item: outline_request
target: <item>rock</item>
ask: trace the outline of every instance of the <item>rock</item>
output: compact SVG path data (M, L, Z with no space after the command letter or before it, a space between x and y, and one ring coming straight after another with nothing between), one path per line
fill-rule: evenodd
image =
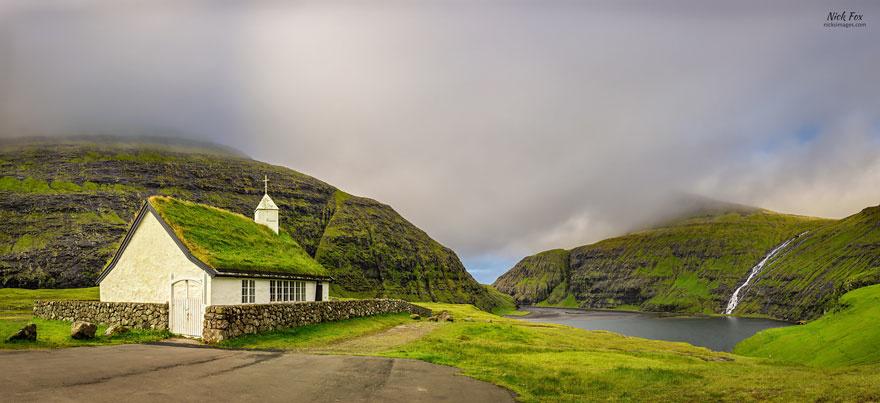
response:
M88 322L81 321L77 321L72 324L71 329L71 337L75 339L94 339L97 328L95 324Z
M422 317L418 314L411 314L410 317L411 319L416 320L420 320L421 318Z
M447 311L443 310L440 314L432 316L433 317L429 318L430 321L445 322L453 322L454 320L453 316Z
M24 340L25 341L36 341L37 335L37 328L36 324L28 324L21 329L16 333L10 336L6 340L7 342Z
M113 325L109 327L108 327L104 334L106 336L113 336L127 333L131 330L130 329L124 326L120 325Z

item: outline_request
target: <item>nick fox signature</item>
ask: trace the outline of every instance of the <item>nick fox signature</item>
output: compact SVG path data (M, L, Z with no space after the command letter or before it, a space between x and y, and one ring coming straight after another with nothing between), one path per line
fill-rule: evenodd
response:
M851 11L844 11L838 12L829 12L826 21L863 21L863 14L858 13Z

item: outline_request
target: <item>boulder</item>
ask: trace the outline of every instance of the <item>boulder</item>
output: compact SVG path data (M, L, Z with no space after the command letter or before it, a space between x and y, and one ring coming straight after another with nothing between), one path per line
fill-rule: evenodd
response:
M453 322L454 320L453 316L447 311L446 312L445 310L440 313L436 315L431 316L428 320L430 321L443 322Z
M127 333L131 330L130 329L124 326L120 325L113 325L109 327L108 327L104 334L106 336L113 336Z
M420 320L421 318L422 317L418 314L414 314L416 313L410 315L410 318L414 320Z
M77 321L72 324L71 329L71 337L75 339L94 339L97 328L97 325L89 322Z
M10 336L6 340L7 342L24 340L22 341L36 341L37 335L37 329L36 324L28 324L21 329L16 333Z

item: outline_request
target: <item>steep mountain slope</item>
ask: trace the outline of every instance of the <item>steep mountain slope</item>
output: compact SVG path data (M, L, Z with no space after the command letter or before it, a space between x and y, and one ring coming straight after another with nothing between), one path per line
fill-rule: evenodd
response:
M525 257L506 273L498 278L494 284L495 288L511 295L518 303L532 304L547 300L555 289L559 288L561 292L567 294L567 283L569 276L569 251L562 249L554 249L531 256Z
M468 302L490 310L495 299L467 273L455 253L439 244L387 206L373 200L349 195L324 182L289 169L256 161L224 149L194 144L158 144L153 140L90 139L70 140L19 140L0 144L0 285L7 287L66 287L91 285L118 244L137 208L148 195L160 194L203 203L251 216L262 194L262 175L269 175L271 195L282 211L281 227L338 279L332 291L344 295L403 297L414 300Z
M681 220L662 227L641 231L568 250L567 268L548 264L542 254L525 258L495 282L496 288L513 296L521 303L549 302L563 305L573 298L579 306L594 308L623 308L664 311L717 313L722 311L734 289L744 281L752 267L773 247L806 231L814 230L828 224L828 220L781 214L755 209L739 209L734 212L713 214ZM557 273L566 271L569 275L561 280ZM541 279L549 279L546 284L536 285ZM552 295L551 302L545 299Z
M865 209L858 213L805 234L800 241L787 248L782 255L767 266L760 274L754 284L746 292L744 299L734 313L751 313L758 312L785 319L810 319L820 316L828 307L832 306L843 293L857 288L880 283L880 206Z

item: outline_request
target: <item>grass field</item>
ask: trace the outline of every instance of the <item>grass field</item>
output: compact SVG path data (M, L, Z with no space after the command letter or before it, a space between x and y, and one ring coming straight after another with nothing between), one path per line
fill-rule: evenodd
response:
M42 299L65 300L99 300L99 291L98 287L92 287L90 288L56 289L39 289L35 290L12 288L4 288L0 289L0 321L10 319L25 319L30 318L33 306L33 301Z
M136 343L142 343L161 340L171 335L166 331L132 330L128 333L111 337L103 336L107 326L99 325L96 334L96 338L91 340L77 340L70 338L71 322L45 320L34 318L26 318L24 319L12 319L0 320L0 349L17 349L50 348L89 346ZM4 342L7 337L20 329L28 323L35 323L37 327L38 339L34 342L25 341Z
M168 331L156 331L134 330L126 334L109 337L102 336L107 326L99 325L96 338L92 340L75 340L69 337L70 333L71 323L62 321L52 321L33 318L31 314L34 300L42 299L65 300L99 300L98 287L73 289L43 289L35 290L8 288L0 289L0 349L52 348L101 345L129 343L140 343L159 340L169 337ZM36 323L38 336L36 342L21 342L3 343L7 338L29 323Z
M874 285L849 292L840 298L840 305L838 309L806 325L764 330L737 345L735 353L759 357L772 358L779 361L799 363L821 367L835 367L864 364L880 364L880 285Z
M461 368L464 374L509 388L517 393L521 401L582 401L586 400L651 401L742 401L765 400L788 401L867 401L880 399L880 367L874 365L839 368L815 368L717 352L683 343L656 341L623 336L608 332L582 330L559 325L534 323L498 317L465 305L437 304L420 304L435 310L449 310L457 318L472 317L474 322L457 321L443 326L419 340L382 353L386 356L416 359Z
M520 316L528 315L528 312L518 310L513 298L509 295L498 291L494 286L488 285L483 285L487 292L488 299L491 301L491 306L493 306L492 313L501 316L505 315Z

